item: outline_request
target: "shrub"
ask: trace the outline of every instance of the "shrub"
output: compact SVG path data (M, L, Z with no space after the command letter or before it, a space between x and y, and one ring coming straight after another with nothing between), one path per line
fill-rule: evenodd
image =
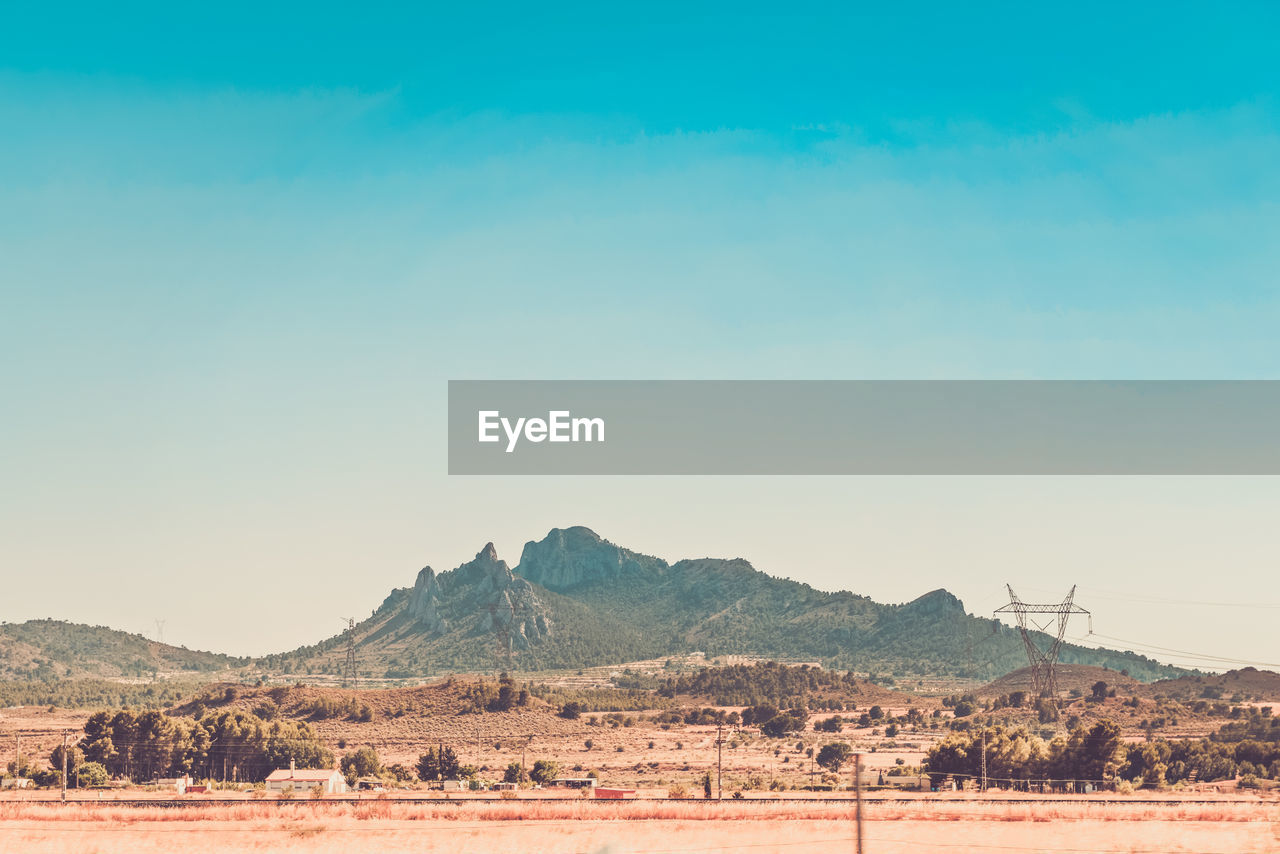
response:
M374 747L366 746L344 756L340 764L341 769L349 784L354 784L360 777L377 776L382 772L382 764Z
M87 762L80 765L77 769L77 786L82 787L105 786L109 779L109 775L105 766L97 762Z
M540 759L535 762L529 773L530 778L536 783L544 785L555 779L558 773L558 764L552 760L544 759Z
M853 748L847 743L840 742L825 744L818 753L816 760L820 766L834 772L838 772L842 766L853 754Z

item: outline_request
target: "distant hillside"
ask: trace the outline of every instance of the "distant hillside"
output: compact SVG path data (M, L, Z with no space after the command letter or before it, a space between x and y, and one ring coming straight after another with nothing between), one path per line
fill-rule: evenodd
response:
M1125 694L1129 694L1140 683L1126 674L1097 666L1062 664L1055 669L1056 681L1061 692L1077 691L1081 695L1088 695L1093 685L1101 681ZM1032 668L1024 667L1007 674L975 691L974 694L980 698L993 698L1016 691L1032 692Z
M1165 696L1180 700L1231 700L1235 698L1260 701L1280 701L1280 673L1248 667L1219 674L1196 674L1158 681L1146 687L1146 692L1152 696Z
M158 643L139 635L102 627L45 619L25 622L0 624L0 680L42 680L87 677L141 677L155 673L172 674L212 673L244 664L247 660Z
M355 640L361 674L377 677L425 676L467 670L578 668L702 651L712 656L729 654L797 660L818 660L831 667L902 676L936 674L988 679L1026 665L1019 633L995 621L967 614L961 602L946 590L936 590L903 605L885 605L846 591L832 593L760 572L743 559L686 559L673 564L616 546L584 527L552 530L543 540L526 544L518 567L512 571L489 544L471 562L438 575L428 566L419 573L413 587L394 590L372 616L355 627ZM1187 672L1132 653L1064 645L1061 661L1107 667L1145 681L1181 676ZM263 659L265 667L287 673L339 673L347 644L341 634L319 644Z

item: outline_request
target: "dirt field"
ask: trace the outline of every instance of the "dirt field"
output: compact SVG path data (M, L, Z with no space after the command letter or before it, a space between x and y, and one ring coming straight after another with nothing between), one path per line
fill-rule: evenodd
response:
M338 754L366 745L374 747L385 765L398 762L412 767L421 753L440 742L454 748L463 762L477 765L485 779L500 779L508 763L552 758L565 775L597 772L603 784L665 790L674 783L692 787L706 770L714 770L716 759L716 727L678 724L666 730L643 719L655 709L623 713L636 722L634 726L589 726L586 719L605 715L586 715L579 721L567 721L541 709L534 711L456 716L442 713L377 718L372 724L330 719L311 724L329 748ZM850 727L838 736L808 730L781 741L747 733L728 739L722 757L725 793L742 788L767 788L773 780L794 789L822 776L822 771L796 745L815 750L830 740L847 741L865 752L866 769L886 772L897 764L917 765L923 761L927 747L945 732L904 733L893 742L872 734L872 728ZM15 757L15 744L8 732L22 732L22 752L45 763L66 730L77 738L90 712L18 707L0 710L0 767ZM252 693L237 704L246 707L257 699ZM906 712L889 707L890 714Z
M368 800L361 803L249 804L172 808L0 803L0 850L50 854L73 851L89 854L145 854L183 848L206 851L309 852L325 854L359 850L479 852L520 851L627 854L678 852L852 852L854 828L849 804L623 802L610 804L563 802L515 802L407 804ZM1280 846L1280 803L1226 801L1210 804L1102 804L1085 800L1053 804L951 803L936 798L866 806L865 851L889 854L928 851L1142 854L1149 852L1273 852Z

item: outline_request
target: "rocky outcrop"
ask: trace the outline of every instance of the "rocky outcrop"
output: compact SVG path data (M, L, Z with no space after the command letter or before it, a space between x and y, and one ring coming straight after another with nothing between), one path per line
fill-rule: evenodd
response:
M594 583L611 583L630 578L650 578L666 574L669 565L660 559L636 553L616 546L585 527L576 526L565 529L554 529L541 541L531 541L525 545L517 571L524 579L551 590L562 591Z
M423 630L430 634L444 634L448 629L448 622L439 615L440 595L440 586L433 570L428 566L420 570L410 596L408 609L410 617L419 623Z
M443 615L447 612L459 619L478 614L477 632L510 635L513 649L526 649L548 636L552 629L547 610L537 598L533 586L526 580L515 575L505 562L499 559L493 544L489 542L472 561L437 576L429 566L420 571L409 599L408 614L428 634L442 634L449 630L450 621Z
M912 601L901 606L901 611L914 617L924 617L937 618L945 616L958 616L962 617L966 614L962 601L945 589L938 589L923 595Z

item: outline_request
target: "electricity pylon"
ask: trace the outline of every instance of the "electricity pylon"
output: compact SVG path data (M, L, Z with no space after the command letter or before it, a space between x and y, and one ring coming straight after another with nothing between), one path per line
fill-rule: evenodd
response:
M355 632L355 618L343 618L347 620L346 639L346 655L343 670L342 684L344 688L358 681L356 657Z
M1033 689L1037 697L1048 697L1057 702L1058 690L1055 670L1058 656L1070 616L1076 614L1089 616L1091 632L1091 613L1073 602L1075 585L1060 603L1034 604L1021 601L1010 586L1006 584L1011 602L996 610L994 614L1011 613L1015 615L1031 668ZM1054 621L1050 620L1041 626L1028 618L1029 614L1056 614L1056 634L1050 634L1048 630L1053 627ZM1047 650L1040 648L1030 634L1033 630L1047 635L1053 639Z

